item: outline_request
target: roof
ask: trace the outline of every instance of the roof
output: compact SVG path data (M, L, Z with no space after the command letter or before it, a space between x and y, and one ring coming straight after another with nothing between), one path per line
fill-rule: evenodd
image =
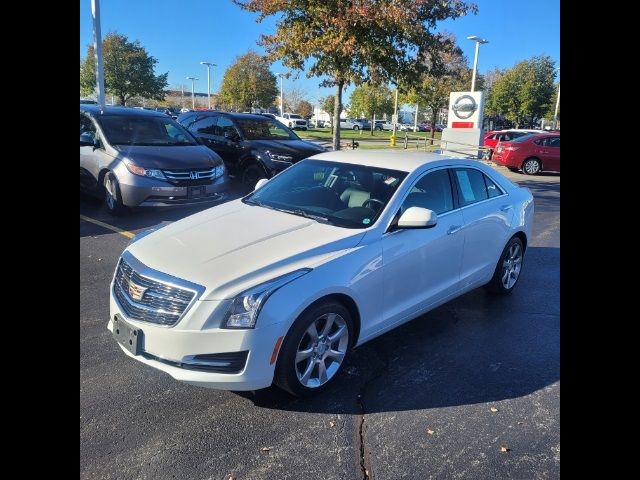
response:
M264 120L267 118L273 118L269 115L259 114L230 112L226 112L215 110L203 110L196 112L200 114L220 115L227 116L236 119L260 119ZM184 112L187 113L192 113L196 111L190 109L190 112Z
M454 164L461 165L469 165L478 160L467 160L434 153L409 153L386 150L375 151L369 150L347 150L343 151L332 151L321 153L310 158L313 159L331 161L337 161L347 163L399 170L407 172L411 172L419 168L427 163L436 162L441 162L448 165Z
M99 106L91 104L80 104L80 111L88 113L94 116L108 116L113 115L136 116L160 116L166 118L167 116L165 113L153 110L142 109L119 106L105 106L104 110L100 110Z

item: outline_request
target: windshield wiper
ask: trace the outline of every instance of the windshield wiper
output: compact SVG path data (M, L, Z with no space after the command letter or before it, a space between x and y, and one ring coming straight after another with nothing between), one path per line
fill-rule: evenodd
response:
M320 223L333 224L327 217L322 216L309 213L301 209L276 209L283 212L292 214L314 220Z

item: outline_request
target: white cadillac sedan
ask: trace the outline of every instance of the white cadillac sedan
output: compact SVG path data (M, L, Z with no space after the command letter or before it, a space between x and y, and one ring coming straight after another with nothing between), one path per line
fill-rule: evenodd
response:
M150 233L139 234L121 255L111 286L109 327L125 354L191 384L218 389L257 390L273 383L295 395L307 395L325 389L337 375L352 349L470 290L485 285L490 291L507 294L517 285L531 233L534 205L530 190L517 186L493 169L477 161L447 158L441 155L387 152L347 151L323 153L299 162L268 181L260 180L255 191L244 198L205 210Z

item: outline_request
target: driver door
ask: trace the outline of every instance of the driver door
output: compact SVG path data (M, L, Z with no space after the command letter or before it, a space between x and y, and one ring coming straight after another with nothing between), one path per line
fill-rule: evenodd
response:
M448 169L444 168L426 173L414 185L404 199L399 214L413 206L422 207L435 211L438 216L435 227L424 229L403 229L385 233L382 239L383 253L384 301L385 309L382 330L409 319L416 313L457 293L460 288L460 271L462 263L464 240L463 217L454 198L452 183Z

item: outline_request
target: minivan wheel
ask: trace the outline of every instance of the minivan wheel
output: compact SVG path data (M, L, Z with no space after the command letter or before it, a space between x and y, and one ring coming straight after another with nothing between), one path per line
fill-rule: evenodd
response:
M119 184L115 176L112 172L108 172L104 177L103 183L104 187L104 203L107 211L113 215L119 215L125 212L126 208L122 201L122 198Z
M541 165L539 160L535 158L528 158L523 162L522 169L523 173L530 175L535 175L539 173L541 169Z
M486 286L491 293L506 294L510 293L516 285L520 275L523 263L524 249L522 242L519 237L513 237L505 247L495 269L494 274L490 282Z
M359 126L358 125L354 125L353 128L354 131L358 131L359 130Z
M245 187L252 190L255 186L259 179L264 178L269 178L269 176L263 167L256 163L252 163L247 165L242 175L242 182Z
M336 377L343 366L349 352L353 336L353 321L349 312L342 304L333 300L327 300L317 304L303 313L294 323L287 334L279 354L274 377L274 384L296 396L306 396L317 393L327 388Z

